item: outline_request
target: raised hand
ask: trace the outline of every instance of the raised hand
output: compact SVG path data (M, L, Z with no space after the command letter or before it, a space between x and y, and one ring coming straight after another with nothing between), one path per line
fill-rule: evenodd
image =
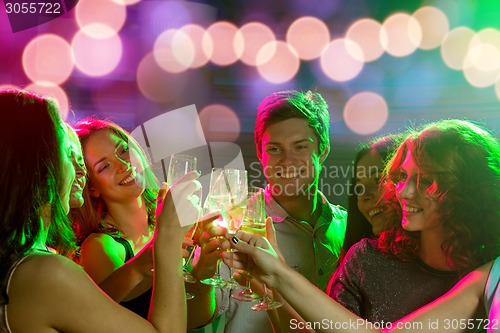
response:
M188 247L192 247L196 245L195 244L193 240L185 235L183 240L182 242L183 256L184 258L188 258L189 257L191 253L187 250ZM188 234L192 231L190 230L189 229Z
M195 242L199 245L201 249L199 258L194 265L197 269L197 278L202 279L213 276L216 269L218 259L220 259L221 251L230 248L230 242L224 237L227 232L225 228L218 225L216 221L220 214L216 213L216 214L211 213L204 216L198 224L199 228L198 227L199 232L195 236Z
M282 265L285 265L267 239L261 236L238 231L235 237L231 237L231 246L239 251L230 253L223 253L224 262L228 265L238 269L243 269L262 282L271 287L276 287L277 283L275 275Z
M164 182L158 194L156 216L156 222L157 230L167 230L172 235L178 235L182 238L193 224L197 221L201 208L199 204L199 198L194 198L193 194L201 188L201 184L196 180L199 176L199 172L190 172L182 177L167 190Z
M267 217L265 223L266 221L266 237L269 242L278 255L280 259L285 263L285 259L278 246L276 237L276 233L273 222L272 217Z

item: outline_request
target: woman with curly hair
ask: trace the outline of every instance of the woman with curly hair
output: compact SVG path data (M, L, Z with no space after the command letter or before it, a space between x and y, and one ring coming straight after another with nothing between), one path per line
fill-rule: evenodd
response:
M445 120L426 126L422 131L410 135L400 146L388 166L384 194L393 210L393 218L388 221L387 230L381 233L379 240L365 239L354 245L347 254L345 260L333 276L329 295L352 312L372 322L391 322L398 319L444 294L467 273L497 256L500 236L500 149L497 140L483 129L469 122L457 120Z
M457 120L444 120L426 126L422 131L410 135L401 145L389 163L385 186L385 194L399 218L394 218L378 240L362 240L351 248L336 275L331 295L337 302L333 301L314 288L274 256L267 242L255 236L239 233L238 237L244 240L233 239L234 247L240 252L232 258L235 268L245 268L254 276L278 290L294 309L310 324L319 322L324 324L313 328L319 331L338 332L378 332L380 327L388 330L429 332L437 331L458 332L475 325L495 333L499 331L500 281L500 144L491 134L470 122ZM420 322L420 327L404 324L409 321ZM398 319L414 311L411 315L395 323ZM419 308L434 300L428 307ZM453 287L464 276L460 283Z

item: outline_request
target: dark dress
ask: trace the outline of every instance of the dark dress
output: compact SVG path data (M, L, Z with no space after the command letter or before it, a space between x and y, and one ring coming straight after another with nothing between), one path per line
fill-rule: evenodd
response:
M146 319L147 319L152 293L152 288L151 288L139 296L131 300L127 301L120 302L121 305L137 314ZM133 258L134 254L129 242L125 239L118 237L113 237L114 240L123 245L125 249L126 254L125 261L126 262Z

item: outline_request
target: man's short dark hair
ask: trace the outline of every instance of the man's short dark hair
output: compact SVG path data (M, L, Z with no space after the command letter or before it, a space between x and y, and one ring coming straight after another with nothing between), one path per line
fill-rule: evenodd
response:
M306 120L308 124L315 132L318 138L319 144L319 152L323 151L330 145L329 140L329 125L330 115L327 103L319 93L314 93L310 91L305 92L293 90L275 92L263 100L259 105L254 132L254 139L257 150L261 150L262 137L269 126L293 118L297 118Z

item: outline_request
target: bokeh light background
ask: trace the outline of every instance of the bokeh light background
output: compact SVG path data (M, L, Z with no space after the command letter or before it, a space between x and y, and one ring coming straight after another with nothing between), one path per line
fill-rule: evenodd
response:
M11 31L3 2L0 2L0 87L15 86L53 96L58 102L63 116L71 123L89 115L109 117L129 130L158 115L191 104L196 104L207 141L228 141L241 145L247 164L256 161L252 136L257 105L266 96L275 91L286 89L311 89L322 93L332 110L331 130L332 150L326 164L350 166L358 143L378 136L399 131L424 122L446 118L465 118L477 121L496 133L500 131L500 0L411 0L399 1L367 0L189 1L147 0L80 0L77 6L63 16L40 26L16 33Z

